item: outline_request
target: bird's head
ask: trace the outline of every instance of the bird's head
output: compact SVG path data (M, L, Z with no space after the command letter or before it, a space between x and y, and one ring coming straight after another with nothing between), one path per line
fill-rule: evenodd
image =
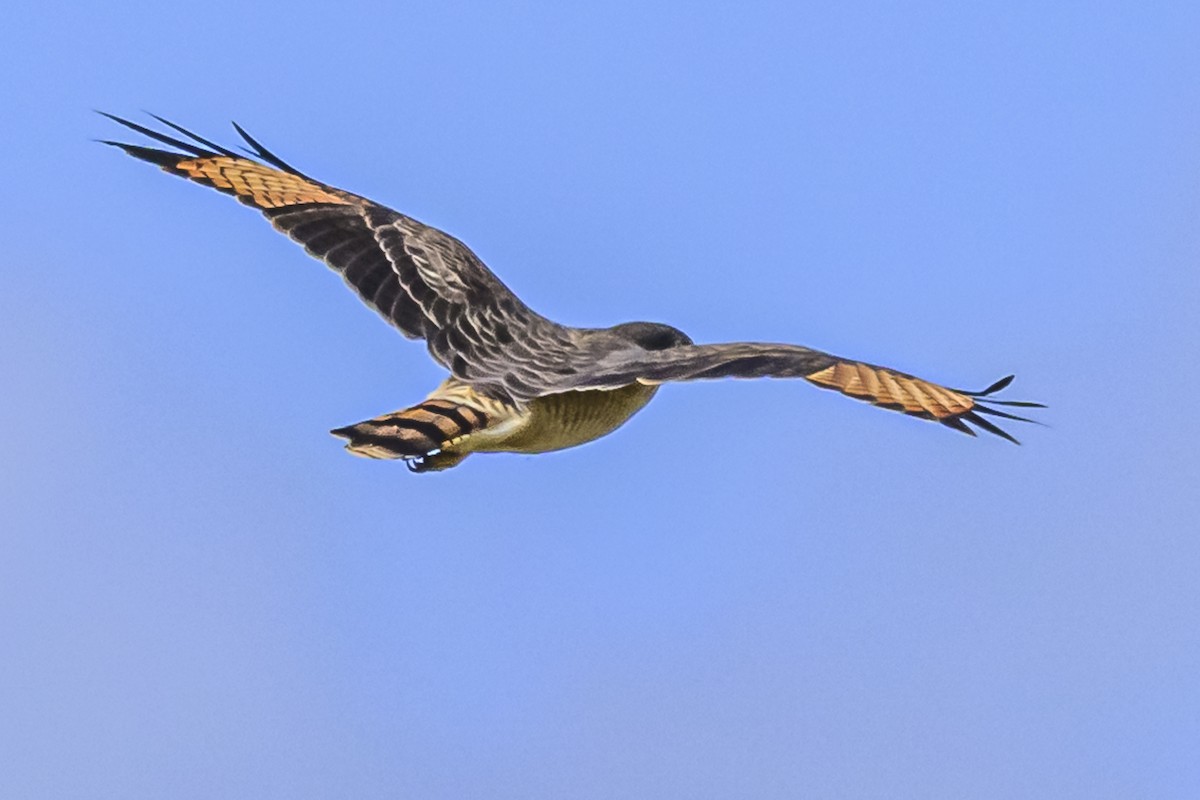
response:
M664 350L680 346L693 344L693 340L680 330L665 324L645 322L630 322L610 327L610 331L631 341L646 350Z

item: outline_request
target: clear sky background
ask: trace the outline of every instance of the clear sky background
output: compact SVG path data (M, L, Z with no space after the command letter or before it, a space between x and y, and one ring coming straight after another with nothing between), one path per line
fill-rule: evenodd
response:
M794 4L300 3L265 9L226 2L23 4L8 9L0 35L3 220L0 369L0 797L77 798L1192 798L1200 796L1200 432L1194 407L1200 392L1200 8L1194 3ZM795 341L972 389L1014 371L1013 397L1045 401L1047 428L1013 427L1025 446L968 437L787 380L672 385L616 436L547 456L476 456L448 473L422 476L346 455L326 430L419 401L442 377L420 346L392 332L325 270L248 209L90 141L127 135L89 109L134 116L145 108L232 144L231 118L309 174L379 200L464 238L533 308L568 324L668 321L700 340Z

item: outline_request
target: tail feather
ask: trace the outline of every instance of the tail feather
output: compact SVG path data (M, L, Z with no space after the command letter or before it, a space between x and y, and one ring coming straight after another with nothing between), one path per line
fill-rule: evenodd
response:
M441 399L429 399L413 407L333 430L332 434L347 440L346 449L357 455L380 459L424 459L440 455L445 450L461 442L473 432L487 426L488 420L485 414L468 406Z

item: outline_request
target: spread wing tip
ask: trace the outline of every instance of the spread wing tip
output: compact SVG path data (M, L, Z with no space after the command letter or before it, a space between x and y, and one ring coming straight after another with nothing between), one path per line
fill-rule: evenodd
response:
M1015 375L1008 375L995 382L982 391L975 392L960 390L953 390L973 399L973 408L967 412L941 422L954 429L975 435L966 424L968 422L985 431L1020 446L1021 442L998 425L986 419L982 415L992 416L1019 422L1043 425L1040 421L991 407L997 405L1022 408L1046 408L1045 404L1030 401L996 400L989 396L1006 388L1013 382ZM981 401L985 399L987 404Z
M161 116L148 111L142 112L179 133L208 149L212 155L219 154L233 158L239 157L236 153L197 134L181 126L166 119Z
M95 113L138 133L182 152L176 153L103 140L99 141L121 147L128 153L144 160L162 164L168 155L177 161L183 158L207 158L219 156L242 159L246 157L197 134L161 116L148 111L143 112L160 123L168 127L188 140L177 138L108 112L94 108ZM250 147L242 148L250 156L261 159L274 167L309 181L313 179L293 167L263 145L236 122L231 122L234 129ZM163 154L153 158L147 157L152 153Z
M106 118L158 142L176 148L191 157L213 157L220 153L221 148L217 147L210 149L211 144L186 130L155 115L150 115L180 133L198 142L205 143L204 147L164 134L147 127L107 112L96 110L97 113ZM178 158L183 154L174 154Z

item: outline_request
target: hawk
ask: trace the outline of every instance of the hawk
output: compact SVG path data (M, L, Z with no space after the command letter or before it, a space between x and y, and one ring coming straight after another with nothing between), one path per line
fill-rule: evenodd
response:
M209 186L261 211L274 225L339 274L361 299L408 338L424 340L432 357L450 374L426 399L414 406L333 430L352 454L374 458L403 459L414 473L451 469L473 452L541 453L580 445L613 432L647 404L664 382L737 377L803 378L814 385L975 435L969 424L1017 444L1017 440L981 414L1028 422L1033 421L992 406L1042 407L1035 403L990 399L1013 380L1010 375L977 392L952 389L894 370L796 345L755 343L697 344L679 329L661 323L633 322L597 329L567 327L536 313L503 284L466 245L449 234L365 198L308 177L279 158L234 123L246 146L244 155L214 143L156 115L151 115L182 139L109 114L103 116L173 149L102 140L130 155L199 184Z

